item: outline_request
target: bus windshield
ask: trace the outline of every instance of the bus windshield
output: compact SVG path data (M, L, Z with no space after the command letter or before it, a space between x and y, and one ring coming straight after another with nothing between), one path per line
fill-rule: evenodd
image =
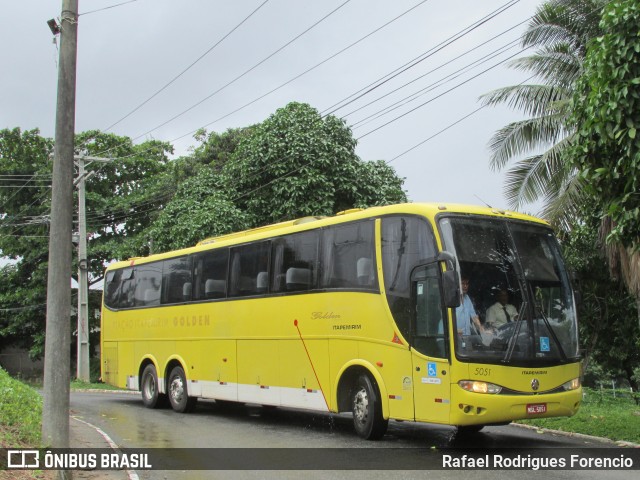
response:
M444 217L439 222L446 249L455 254L463 283L463 301L454 314L455 350L456 356L463 361L528 366L542 366L576 361L579 353L576 312L573 296L558 244L551 230L543 226L499 218L465 217Z

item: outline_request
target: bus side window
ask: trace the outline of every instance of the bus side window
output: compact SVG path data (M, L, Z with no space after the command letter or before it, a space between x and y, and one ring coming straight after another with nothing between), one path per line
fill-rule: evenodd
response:
M317 280L317 264L319 231L311 231L286 236L274 240L272 251L272 273L271 292L299 291L310 290L316 288Z
M108 271L106 275L105 281L106 287L105 285L104 299L105 305L110 308L118 308L119 306L118 302L122 278L122 270L117 270L113 271Z
M375 258L374 221L364 221L335 226L324 229L323 235L321 288L341 288L363 290L375 290L377 285L376 268L367 270L367 259L373 264Z
M133 267L131 268L127 268L122 271L122 280L120 286L120 292L118 296L118 308L130 308L134 306L135 286L135 272Z
M382 261L386 298L393 317L402 334L407 338L411 336L410 325L413 309L410 301L411 291L411 274L415 266L425 259L435 257L435 241L426 221L420 218L411 216L389 216L382 218Z
M193 300L204 300L226 298L227 276L229 249L224 248L207 251L197 256L194 263L194 278L195 290L193 293Z
M414 281L415 309L413 327L413 345L416 350L428 356L440 358L445 358L446 356L443 309L439 285L439 276L438 265L434 264L418 268L414 273Z
M191 257L180 257L182 258L164 260L162 270L162 304L169 304L180 303L191 300Z
M153 263L145 264L135 267L136 276L135 283L134 306L154 306L160 304L161 294L162 272L162 262L155 262Z
M266 291L261 291L258 287L258 277L264 278L261 272L268 272L270 243L268 242L260 242L236 247L231 249L231 256L229 280L229 296L236 297L257 295L267 293Z

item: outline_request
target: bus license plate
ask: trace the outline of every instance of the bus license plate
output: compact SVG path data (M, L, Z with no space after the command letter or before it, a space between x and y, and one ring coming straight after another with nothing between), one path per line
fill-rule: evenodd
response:
M547 405L545 404L527 404L527 414L532 415L544 414L547 410Z

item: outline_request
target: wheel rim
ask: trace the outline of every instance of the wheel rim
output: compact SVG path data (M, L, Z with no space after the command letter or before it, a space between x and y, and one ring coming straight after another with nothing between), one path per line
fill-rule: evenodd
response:
M184 386L182 378L176 375L171 381L170 387L170 391L171 399L175 402L173 403L179 404L182 400L184 393Z
M154 379L152 375L147 375L145 378L144 382L143 389L144 394L147 399L151 399L155 396L156 390L156 386L155 377Z
M354 409L353 411L356 421L363 424L367 422L368 417L369 413L369 401L368 396L366 391L363 387L355 394L354 399Z

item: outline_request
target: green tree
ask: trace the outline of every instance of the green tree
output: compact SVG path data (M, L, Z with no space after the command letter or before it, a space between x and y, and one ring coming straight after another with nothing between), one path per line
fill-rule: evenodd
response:
M48 257L48 213L50 208L51 163L49 157L53 151L53 143L51 139L41 137L38 130L24 131L16 128L0 130L0 187L0 231L0 251L2 256L12 259L14 263L0 269L0 349L10 344L33 349L34 355L41 354L44 340L46 292L45 288L47 275L46 264Z
M238 193L235 202L238 207L249 214L254 227L293 218L314 215L330 215L349 208L386 204L407 201L402 187L403 180L398 178L392 169L382 162L370 163L361 161L355 153L356 142L351 131L343 121L333 116L322 117L316 110L307 104L293 102L277 111L262 123L253 127L249 135L241 140L232 160L228 162L223 171Z
M521 39L524 48L536 47L536 53L510 62L511 67L531 74L540 81L535 84L522 84L498 89L481 97L484 104L490 106L505 104L520 110L527 116L524 120L513 122L496 132L490 141L492 168L499 170L511 164L506 176L505 195L511 208L519 208L526 204L542 200L544 204L542 215L556 225L567 228L576 217L582 189L582 183L573 166L565 160L564 155L575 132L568 120L570 113L570 102L576 83L581 73L588 41L599 34L600 10L607 0L548 0L538 8Z
M147 233L151 241L154 253L193 246L199 241L207 237L215 236L249 228L248 216L234 205L222 177L210 168L204 167L199 170L195 176L181 183L173 200L169 202Z
M593 248L603 241L599 238L600 220L593 212L571 227L571 232L563 241L563 250L568 264L576 273L579 280L577 285L581 293L581 301L579 305L580 333L584 359L584 370L593 371L592 363L613 375L624 378L634 390L638 393L640 379L634 374L640 366L640 326L636 320L634 298L626 292L622 283L609 277L606 266L606 261L600 248Z
M640 136L637 131L640 127L640 37L637 32L640 21L640 6L637 1L620 0L610 2L604 10L600 26L604 34L590 44L584 67L584 72L578 84L574 98L572 119L577 129L574 148L570 152L570 161L578 168L586 190L603 219L603 233L606 237L610 268L613 274L623 279L629 291L636 297L638 316L640 321L640 198Z
M640 189L640 104L640 38L637 33L640 20L640 6L636 1L612 1L604 11L601 25L605 34L594 41L590 46L582 77L574 99L574 121L578 129L573 158L585 181L588 191L601 202L603 213L611 217L614 223L609 239L621 241L626 246L637 244L640 237L640 199L637 194Z
M12 343L29 349L35 358L43 354L48 250L48 215L50 208L51 156L53 144L51 139L41 137L37 130L23 132L17 129L0 131L0 185L15 188L0 188L0 250L3 256L13 259L15 264L0 270L0 347ZM109 156L119 159L107 164L90 165L94 173L87 181L87 218L89 237L90 283L101 281L105 263L112 260L149 253L149 247L143 234L155 218L159 205L171 198L173 191L167 189L162 176L171 146L155 141L134 146L129 138L95 132L86 132L77 136L78 153L96 156ZM92 315L99 307L100 298L90 295L90 327L96 326L99 320ZM95 346L98 338L94 334L90 343Z

